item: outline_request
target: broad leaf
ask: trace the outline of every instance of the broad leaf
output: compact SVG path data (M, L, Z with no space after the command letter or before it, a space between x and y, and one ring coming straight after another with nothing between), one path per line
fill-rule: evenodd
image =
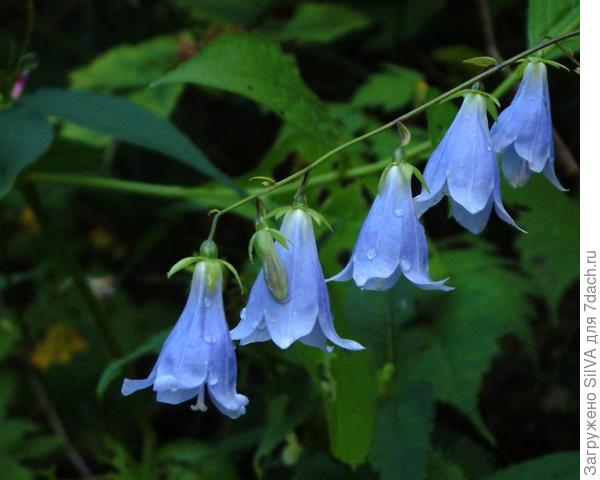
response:
M410 69L394 65L388 65L384 71L370 76L365 84L361 86L352 99L352 104L359 107L378 107L387 112L396 111L408 104L415 96L418 83L422 80L422 76L417 71Z
M300 4L294 15L277 34L282 39L296 39L303 42L324 43L333 41L349 33L366 27L369 23L369 19L360 13L349 7L330 3L316 3L309 2Z
M335 130L326 108L316 95L308 88L302 79L294 58L285 54L276 42L266 37L248 33L229 33L219 36L194 57L155 82L155 85L170 83L192 83L224 90L245 96L268 108L286 121L328 143L336 142Z
M483 433L489 434L478 412L477 401L482 377L489 367L492 360L499 352L498 338L510 333L516 333L530 345L531 340L526 321L533 311L528 298L529 286L524 277L515 272L514 265L499 258L492 249L481 242L472 242L466 249L443 250L441 257L450 277L448 284L457 289L439 296L435 302L428 301L428 322L404 331L395 343L400 356L398 377L408 381L430 381L434 387L437 399L452 405L468 415ZM433 270L433 278L441 276ZM427 299L432 294L427 292Z
M517 212L519 225L526 230L527 234L517 236L515 244L520 253L523 270L531 276L537 287L537 293L542 294L547 301L552 311L552 317L556 322L558 307L568 287L576 281L579 275L578 249L579 241L579 204L566 194L557 190L541 175L534 175L525 187L516 189L506 185L503 190L505 203L511 205Z
M31 95L24 97L22 101L27 107L97 131L114 137L114 138L156 151L173 158L239 191L235 183L227 176L213 165L199 149L178 129L169 121L127 100L114 96L99 93L68 91L57 89L43 89Z
M398 478L398 474L402 471L402 478L414 480L420 480L424 478L430 444L430 435L433 426L434 408L434 398L432 388L427 384L417 383L403 385L400 390L391 398L385 400L379 409L376 429L369 455L369 459L374 469L379 472L381 480L394 480Z
M579 19L580 13L579 0L529 0L527 32L529 46L533 46L543 41L546 36L555 36L575 30L579 27ZM563 42L563 45L567 46L574 51L579 49L579 39L576 38ZM557 48L553 47L547 58L555 58L561 56L562 52Z
M109 50L95 58L92 62L85 66L74 70L69 75L70 83L72 88L79 90L115 91L121 89L146 87L157 78L176 66L181 60L178 39L174 36L162 36L150 39L135 45L120 45ZM181 36L179 42L192 42L190 38Z
M502 469L484 479L487 480L571 480L577 477L579 465L579 452L563 452L543 456Z
M0 198L10 191L18 174L25 168L40 158L47 150L52 142L54 136L52 127L40 113L34 112L17 105L0 111Z
M448 460L443 454L436 450L433 450L430 455L429 462L427 466L427 471L426 480L467 480L467 477L458 465L455 464Z
M120 358L109 363L102 373L95 391L100 398L114 379L121 376L125 366L135 360L149 353L158 353L167 336L168 332L164 331L156 334L148 338L144 343L124 357Z
M376 389L374 375L367 352L349 352L338 348L335 353L329 365L332 382L331 392L325 394L325 402L328 416L330 443L332 454L341 461L355 467L365 462L370 448L374 428L375 412Z

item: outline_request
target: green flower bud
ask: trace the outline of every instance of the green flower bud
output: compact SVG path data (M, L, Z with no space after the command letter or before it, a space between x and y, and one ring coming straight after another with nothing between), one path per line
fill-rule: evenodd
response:
M274 239L270 229L260 229L254 235L251 241L250 250L254 249L261 260L263 264L263 276L268 289L275 298L280 302L286 301L288 290L287 274L280 257L275 247Z
M199 252L201 256L208 258L218 258L218 250L217 246L213 240L207 239L201 244Z

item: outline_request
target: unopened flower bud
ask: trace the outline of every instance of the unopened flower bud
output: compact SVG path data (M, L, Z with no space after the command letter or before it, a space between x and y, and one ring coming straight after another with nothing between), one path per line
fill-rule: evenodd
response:
M280 257L275 247L275 243L271 233L264 229L256 232L254 244L255 250L263 263L263 272L266 285L270 292L279 302L285 301L288 295L288 289L287 274Z

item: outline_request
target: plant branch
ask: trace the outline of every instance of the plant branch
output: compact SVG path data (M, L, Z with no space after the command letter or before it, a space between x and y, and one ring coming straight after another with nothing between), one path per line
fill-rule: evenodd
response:
M219 211L214 215L208 238L213 238L220 218L228 212L260 196L265 195L301 177L326 161L338 153L350 147L384 131L400 122L407 120L434 106L463 89L468 88L473 84L490 76L521 59L525 58L535 52L555 44L566 39L579 35L579 29L545 41L536 46L529 48L460 84L437 97L375 129L338 146L323 155L310 164L291 175L253 194L249 195Z

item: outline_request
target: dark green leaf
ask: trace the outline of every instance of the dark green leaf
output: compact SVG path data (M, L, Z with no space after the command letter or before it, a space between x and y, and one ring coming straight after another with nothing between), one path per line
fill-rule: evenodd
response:
M424 478L428 452L430 447L430 434L433 426L434 406L433 392L430 385L421 383L404 384L393 397L384 401L378 411L377 425L369 455L369 459L374 469L379 472L381 480L394 480L398 478L398 472L402 472L402 476L414 480L420 480Z
M427 470L426 480L467 480L467 478L459 466L446 459L444 455L437 450L433 450L430 455Z
M27 107L97 131L114 137L114 138L156 151L173 158L239 191L239 187L227 176L209 162L205 155L179 130L169 121L127 100L114 96L99 93L68 91L57 89L43 89L31 95L23 98L22 101Z
M515 266L500 259L492 249L482 242L471 242L466 249L444 250L441 255L450 278L448 284L457 289L439 296L435 302L428 301L429 322L404 331L395 343L400 355L398 378L408 381L431 381L438 399L454 406L469 416L482 432L487 432L477 408L477 400L482 377L488 369L493 358L499 351L498 339L511 332L519 335L527 344L531 344L531 337L526 321L533 311L528 298L529 286L524 277L515 272ZM442 276L432 268L433 279Z
M326 108L319 99L306 85L302 79L294 58L283 53L280 46L274 41L265 37L248 33L229 33L219 36L194 57L155 82L155 85L170 83L194 83L208 87L221 89L247 97L268 108L286 121L328 143L335 142L335 130Z
M403 107L413 99L415 95L418 83L423 80L420 73L414 70L394 65L388 65L385 71L371 75L365 84L361 86L352 99L352 104L359 107L379 107L386 111L394 111Z
M54 136L52 127L40 113L34 112L17 105L0 111L0 198L10 191L18 174L25 168L40 158L47 150L52 142Z
M530 0L528 11L528 44L530 47L538 44L544 40L546 36L556 36L577 29L579 25L579 17L580 13L579 0ZM563 45L568 47L574 51L579 50L579 39L577 38L563 42ZM558 48L552 47L551 51L548 57L554 58L564 55Z
M564 453L557 453L543 456L502 469L491 475L485 478L485 480L571 480L578 478L579 458L579 452L566 452Z
M307 2L299 5L292 19L287 22L280 31L276 32L277 36L283 39L296 39L304 42L325 43L335 40L349 33L366 27L369 23L369 19L348 6L325 3L317 3Z
M503 189L503 197L505 202L517 210L519 225L529 233L517 237L516 246L521 254L521 262L524 270L532 277L537 289L546 299L552 311L555 321L558 307L567 289L579 276L578 248L579 242L579 204L566 194L557 190L542 175L534 175L525 187L516 189L506 185Z
M330 392L325 394L325 402L328 416L330 443L332 454L341 461L355 467L361 464L366 460L370 448L374 425L375 413L376 388L374 374L372 370L368 352L349 352L338 348L335 353L329 365L332 381L332 388Z
M161 347L165 340L168 332L164 331L156 334L148 338L144 343L127 355L119 359L113 361L107 365L102 374L97 385L96 392L99 397L103 395L110 384L114 379L122 375L122 370L124 366L136 359L149 353L159 353Z
M454 119L458 111L457 107L452 102L443 102L427 109L426 113L429 137L434 147L439 143ZM435 88L431 88L427 90L426 99L428 101L440 95L442 92Z

